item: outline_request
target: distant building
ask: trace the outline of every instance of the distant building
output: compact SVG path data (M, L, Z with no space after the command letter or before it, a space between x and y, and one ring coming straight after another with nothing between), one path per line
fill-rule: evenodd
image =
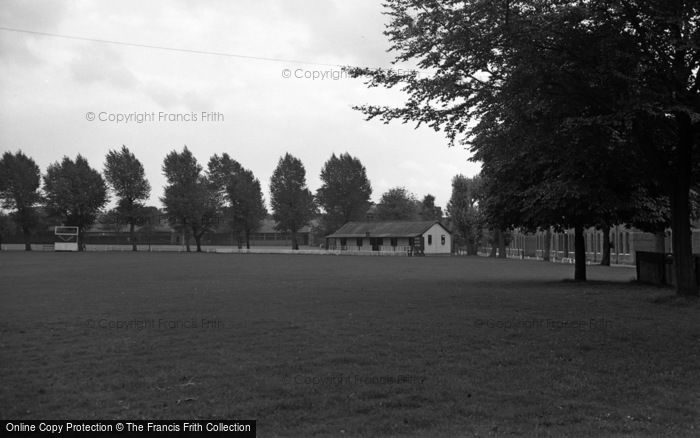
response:
M554 261L567 260L573 261L574 256L574 229L569 229L557 232L553 230L548 234L542 230L534 233L523 232L519 230L512 231L511 240L506 250L509 257L518 257L542 259L549 239L550 258ZM621 226L614 226L610 232L611 254L611 264L634 264L634 254L636 250L653 251L653 235ZM602 231L592 228L584 230L584 237L587 261L598 262L602 259L603 243Z
M287 246L291 245L291 233L278 231L276 228L276 222L270 218L266 218L261 221L257 230L251 234L251 245L258 246ZM305 225L297 231L297 241L300 246L307 246L312 244L311 229L311 225Z
M552 261L573 261L575 256L574 239L574 229L569 229L558 232L551 229L548 235L544 230L533 233L517 230L513 231L511 241L506 250L508 257L543 259L545 248L549 245L550 257ZM610 234L610 261L614 264L635 264L635 255L637 251L653 252L657 251L654 235L634 228L619 225L611 227ZM603 256L603 232L594 228L589 228L584 231L586 261L593 263L599 263ZM692 246L696 254L700 248L700 230L696 221L692 235ZM672 253L671 232L667 229L664 241L664 252ZM490 248L486 246L481 248L482 253L488 253Z
M136 226L136 233L137 243L142 244L146 243L184 245L184 233L176 229L169 223L167 215L161 214L141 221L142 225ZM129 238L128 225L123 223L105 223L97 222L85 232L85 239L91 244L129 244ZM259 227L251 233L250 240L251 246L269 246L284 247L291 246L291 233L278 231L274 220L269 217L260 221ZM236 246L245 244L241 236L230 231L227 219L219 218L215 229L204 234L202 241L202 245L229 246ZM297 241L300 246L308 246L314 243L311 234L311 225L305 225L297 231ZM194 245L194 237L190 242Z
M325 237L329 249L345 251L363 251L404 252L414 254L451 254L452 238L450 231L438 221L391 221L389 222L348 222L335 232Z

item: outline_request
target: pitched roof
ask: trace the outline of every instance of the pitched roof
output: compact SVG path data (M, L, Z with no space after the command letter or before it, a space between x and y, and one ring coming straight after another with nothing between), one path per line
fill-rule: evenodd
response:
M344 225L334 233L325 237L334 238L343 237L343 238L366 237L368 232L371 237L417 237L423 234L434 225L438 224L448 232L450 232L438 221L391 221L387 222L349 222Z

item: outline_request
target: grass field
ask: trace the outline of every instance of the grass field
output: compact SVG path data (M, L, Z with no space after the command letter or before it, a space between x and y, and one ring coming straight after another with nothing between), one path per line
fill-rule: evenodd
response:
M0 253L0 417L19 419L257 419L259 436L700 436L700 304L663 298L674 291L630 283L634 269L590 267L588 284L570 282L573 266L530 261L458 257L423 258L135 253L11 253Z

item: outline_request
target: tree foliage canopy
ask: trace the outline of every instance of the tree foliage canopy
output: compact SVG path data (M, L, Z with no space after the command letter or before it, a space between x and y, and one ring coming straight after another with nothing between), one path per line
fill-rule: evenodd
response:
M376 210L376 216L378 220L387 221L395 221L416 220L420 218L420 203L414 194L410 192L404 187L396 187L390 189L382 195Z
M164 195L161 199L173 225L182 229L185 233L186 244L189 252L189 233L191 229L197 245L197 251L201 251L201 239L203 235L217 224L218 213L221 203L221 196L219 190L202 171L202 167L197 161L189 149L185 146L182 152L172 151L164 158L162 169L168 183L164 190Z
M246 241L246 247L250 246L250 234L259 226L260 222L267 215L260 183L251 170L246 169L225 153L221 156L216 154L211 157L208 166L209 178L222 196L225 204L226 213L230 220L231 227L234 232L244 234Z
M320 176L322 184L317 193L316 197L319 205L323 210L323 219L325 223L325 232L330 234L347 222L352 221L362 220L370 204L372 189L370 182L367 177L366 170L360 160L345 153L338 156L333 154L323 167Z
M479 242L482 236L485 223L483 216L479 208L479 200L481 196L481 177L468 178L462 175L456 175L452 181L452 193L447 208L448 215L458 232L458 236L466 247L468 255L476 255Z
M316 207L313 195L307 187L303 162L287 152L279 161L274 171L270 181L271 207L273 211L272 217L276 222L277 229L281 231L289 231L292 235L292 243L293 249L298 249L298 244L296 240L296 234L298 230L307 225L316 212Z
M147 199L150 195L151 187L145 176L145 171L143 165L136 157L125 145L119 150L111 150L107 153L104 168L104 177L118 199L117 209L123 216L129 220L135 220L140 210L143 206L143 201Z
M419 215L421 219L426 221L433 220L441 220L443 216L442 208L435 205L435 197L430 194L426 194L420 204L420 210Z
M57 162L48 166L44 179L45 204L49 213L61 219L64 225L79 227L81 232L93 224L100 210L108 202L107 185L98 171L92 168L84 157L78 155L74 161L67 157L63 158L61 162Z
M130 225L130 237L132 244L132 249L136 252L135 225L142 216L144 207L144 201L150 197L151 186L146 178L143 165L127 147L123 145L121 150L111 150L107 153L104 168L105 179L118 199L116 210L118 222L124 221Z
M2 202L2 207L11 211L10 216L22 230L25 236L25 248L30 250L29 238L32 231L38 223L38 217L35 207L41 200L41 195L39 191L41 177L39 168L33 159L25 155L21 150L13 154L7 150L0 160L0 198Z

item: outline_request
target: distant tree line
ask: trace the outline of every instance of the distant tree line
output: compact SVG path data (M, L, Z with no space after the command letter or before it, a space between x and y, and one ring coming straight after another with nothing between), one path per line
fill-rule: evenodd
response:
M68 157L49 165L43 177L35 162L21 151L4 153L0 161L0 199L9 216L0 213L0 238L9 233L13 223L22 231L26 250L31 250L32 233L53 224L79 227L79 249L84 249L84 232L95 223L99 215L117 225L127 225L133 252L137 250L136 227L151 227L164 218L182 237L188 252L193 239L197 251L202 251L202 237L225 222L238 240L239 247L250 247L251 235L268 215L260 183L251 170L247 169L226 153L211 156L205 169L186 146L180 151L172 150L163 160L162 171L167 181L161 199L164 212L145 204L151 194L151 187L146 177L143 164L126 146L106 153L102 174L91 166L81 154L73 160ZM348 154L332 155L321 170L321 186L314 195L306 185L306 171L302 161L288 153L280 158L270 180L270 205L277 230L291 234L292 249L298 249L298 232L314 218L319 219L314 232L323 236L335 231L346 222L364 220L371 203L372 188L365 169L359 159ZM429 194L420 201L403 187L395 187L383 194L372 218L378 220L442 220L443 210L435 204L435 197ZM112 195L117 205L110 211L102 211Z

